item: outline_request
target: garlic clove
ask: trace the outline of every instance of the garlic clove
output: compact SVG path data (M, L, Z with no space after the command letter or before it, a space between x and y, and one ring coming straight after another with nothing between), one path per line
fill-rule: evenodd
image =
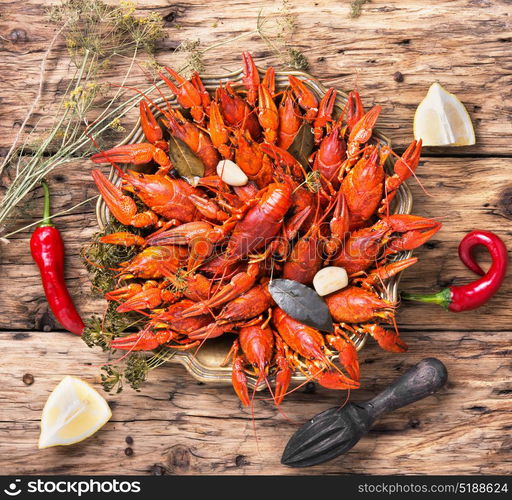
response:
M313 279L313 285L318 295L323 296L327 295L346 287L348 284L348 276L346 271L343 267L329 266L318 271Z
M216 169L216 171L219 177L227 184L233 186L242 186L246 185L249 180L247 176L240 168L237 164L230 160L225 159L218 162Z

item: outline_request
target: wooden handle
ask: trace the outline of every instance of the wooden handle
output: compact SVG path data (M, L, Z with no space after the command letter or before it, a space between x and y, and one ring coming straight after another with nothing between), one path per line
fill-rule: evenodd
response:
M442 387L447 382L447 370L444 364L436 358L426 358L421 361L395 381L382 392L370 401L364 405L373 419L377 418L381 415L412 403L434 393Z

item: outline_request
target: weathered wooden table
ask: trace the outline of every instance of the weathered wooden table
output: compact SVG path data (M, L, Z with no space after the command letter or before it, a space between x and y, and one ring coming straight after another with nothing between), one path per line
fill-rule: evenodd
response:
M457 259L457 243L468 230L480 228L496 231L512 248L512 189L510 144L512 139L512 4L507 0L404 1L372 0L358 19L348 19L348 2L319 0L294 2L299 24L294 42L309 58L312 72L330 86L350 90L356 83L367 104L381 103L383 110L379 126L400 151L412 138L412 119L415 108L434 79L439 81L463 100L476 126L477 146L461 148L425 148L419 176L430 197L413 181L416 213L441 219L445 227L417 255L421 261L403 275L402 289L428 291L474 278ZM79 338L58 330L45 301L38 272L29 255L29 233L25 231L0 248L0 352L0 470L5 474L109 474L295 474L278 463L283 447L296 426L319 411L341 403L340 394L319 389L312 393L297 391L282 405L287 419L265 400L255 405L256 443L250 411L242 407L231 388L197 384L181 366L169 365L154 372L140 394L127 389L120 395L108 397L114 418L93 437L76 446L37 451L40 412L49 393L64 375L77 375L99 386L99 367L104 361L103 353L88 349ZM427 305L402 304L399 316L400 329L411 350L401 355L380 351L371 341L361 353L363 389L352 394L355 401L367 399L422 357L437 356L447 365L451 379L439 394L398 411L380 421L349 455L316 468L299 471L303 474L481 474L511 473L512 388L510 282L506 282L501 292L487 305L471 313L455 314ZM6 152L36 91L40 59L56 29L45 22L43 3L37 0L2 1L0 8L1 89L0 96L0 155ZM260 7L270 12L277 7L273 1L231 3L220 0L202 1L139 0L140 10L160 12L165 18L168 37L158 48L158 60L173 65L177 57L171 52L182 40L199 38L206 45L254 29ZM102 309L102 302L92 297L79 251L97 229L92 203L57 219L68 249L67 281L84 317ZM74 161L50 175L56 212L95 195L88 162ZM240 51L250 49L261 66L279 62L257 35L209 52L208 71L240 68ZM46 124L68 77L69 63L63 46L49 57L49 74L37 116ZM41 192L24 207L22 225L31 222L41 212ZM132 77L132 85L146 83L141 71ZM27 386L22 377L29 372L35 380ZM396 82L393 75L399 70L404 81ZM112 77L126 69L121 62Z

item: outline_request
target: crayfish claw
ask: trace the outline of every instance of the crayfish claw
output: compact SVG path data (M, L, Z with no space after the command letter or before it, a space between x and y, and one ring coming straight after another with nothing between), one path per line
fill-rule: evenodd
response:
M325 370L315 377L315 380L322 386L329 389L340 390L353 389L357 389L360 387L360 383L348 377L336 370Z
M164 329L155 333L147 329L139 332L116 338L111 341L110 346L115 349L131 351L147 351L156 349L157 347L166 343L172 338L172 332Z
M145 246L145 239L138 235L128 232L123 231L109 234L103 236L98 240L102 243L123 246Z
M98 189L108 207L116 219L124 225L132 225L136 227L144 227L156 224L158 222L158 218L155 213L150 210L141 213L137 213L137 207L134 200L128 196L124 195L121 189L116 186L99 170L93 170L92 175Z
M291 88L298 101L299 105L306 110L306 120L313 120L317 116L319 103L315 95L304 82L300 79L290 74L288 77Z
M387 351L398 353L406 352L408 350L408 346L400 337L397 331L383 328L382 326L375 324L367 324L362 326L364 330L371 335L381 348Z
M260 84L260 79L258 70L250 53L248 52L243 52L242 56L244 68L244 75L242 79L242 84L246 87L247 91L247 102L252 106L256 105L256 100L258 93L258 88Z
M242 358L236 355L234 357L232 368L232 384L235 391L240 400L244 406L250 406L250 401L247 384L247 380L246 376L244 372L244 366Z

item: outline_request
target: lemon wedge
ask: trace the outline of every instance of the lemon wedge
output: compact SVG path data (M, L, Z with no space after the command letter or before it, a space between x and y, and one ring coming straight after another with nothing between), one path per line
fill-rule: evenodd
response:
M53 446L73 444L83 440L92 435L106 423L111 417L111 410L104 398L94 389L84 381L67 375L56 387L50 395L44 407L41 419L41 430L38 447L45 448Z
M443 146L447 145L458 146L471 145L475 144L475 135L471 119L465 107L454 94L450 93L436 82L431 85L426 96L417 108L414 118L414 135L416 140L422 139L423 146Z

